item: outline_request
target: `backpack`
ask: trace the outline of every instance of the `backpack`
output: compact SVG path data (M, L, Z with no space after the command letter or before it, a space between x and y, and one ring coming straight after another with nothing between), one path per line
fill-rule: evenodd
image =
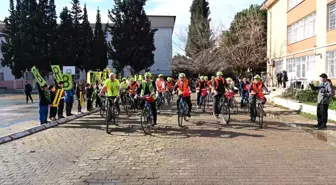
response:
M331 80L329 79L326 80L330 83L332 91L331 94L332 92L332 97L336 96L335 95L335 88Z

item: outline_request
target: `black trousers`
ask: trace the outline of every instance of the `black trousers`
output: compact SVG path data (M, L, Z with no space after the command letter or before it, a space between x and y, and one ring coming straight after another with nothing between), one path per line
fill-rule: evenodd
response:
M286 88L286 83L287 82L283 81L283 88Z
M153 121L156 126L157 122L157 112L156 101L158 100L153 101L155 102L150 103L151 109L152 109ZM146 101L142 100L140 105L141 107L142 110L144 107L145 102Z
M97 96L96 99L95 103L95 107L101 107L101 103L102 105L100 97Z
M198 92L197 95L197 105L200 106L200 104L201 92Z
M33 101L31 94L32 93L26 93L26 102L27 104L29 99L30 99L32 103Z
M223 95L221 94L219 94L213 97L213 110L216 115L218 115L220 113L219 108L219 104L220 100Z
M318 104L317 107L317 116L318 126L321 127L325 127L327 125L328 119L328 110L329 104Z
M57 113L57 107L50 107L49 119L50 118L55 118Z
M179 103L181 98L182 98L185 100L188 105L188 112L191 113L192 108L191 97L190 96L188 97L183 98L182 96L180 94L177 99L177 103L176 101L177 105L177 110L179 110Z
M92 109L92 100L93 99L89 98L87 100L87 111L91 111Z
M64 103L64 99L65 98L61 99L59 104L58 107L58 115L59 119L61 117L63 117Z
M69 101L71 102L66 102L66 115L69 116L71 115L72 105L73 107L73 101Z
M82 109L80 99L78 97L77 101L78 105L77 109L78 107L78 112L81 112L81 107Z
M251 119L255 119L257 115L256 108L256 97L254 94L253 96L249 96L250 112L250 117Z

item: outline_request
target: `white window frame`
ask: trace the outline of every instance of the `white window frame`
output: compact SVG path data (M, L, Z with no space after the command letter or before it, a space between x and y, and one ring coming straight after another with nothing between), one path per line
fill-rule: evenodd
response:
M315 12L303 18L298 21L287 27L287 34L288 44L291 44L308 38L312 37L316 35L315 29L316 25L316 14Z
M335 67L336 61L336 51L328 51L327 54L326 61L327 59L326 64L326 70L328 74L328 77L335 78L336 76L335 71L336 73L336 65Z
M336 2L332 2L334 3L330 3L328 6L328 10L327 8L328 14L328 30L331 30L336 28Z
M288 0L288 10L292 9L293 8L303 1L304 0Z
M0 81L4 81L4 72L0 72Z

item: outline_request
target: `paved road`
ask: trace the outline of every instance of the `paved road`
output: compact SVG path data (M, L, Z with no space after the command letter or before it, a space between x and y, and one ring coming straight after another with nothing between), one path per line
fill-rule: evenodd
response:
M139 126L138 118L123 119L123 125L115 128L110 135L105 133L105 125L98 113L86 117L0 146L0 184L79 184L156 184L160 185L169 184L198 184L202 185L211 184L228 184L232 185L249 184L269 185L273 184L308 185L328 184L334 185L336 181L336 149L325 142L317 139L308 133L297 129L285 127L280 123L267 119L268 129L259 129L247 121L248 117L244 115L233 115L234 120L229 126L223 125L208 114L198 114L187 123L188 129L182 129L177 126L176 117L168 114L159 116L159 125L154 136L144 136Z
M34 99L34 103L30 103L26 104L25 99L25 95L4 95L0 97L0 136L3 136L27 129L28 129L34 126L39 125L38 114L38 94L31 95ZM77 113L77 106L75 102L73 111ZM85 108L82 110L86 110Z

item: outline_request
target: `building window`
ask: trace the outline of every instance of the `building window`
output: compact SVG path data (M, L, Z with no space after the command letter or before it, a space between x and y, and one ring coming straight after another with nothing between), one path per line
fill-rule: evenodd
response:
M335 71L336 73L336 51L330 51L328 52L327 53L327 61L326 70L328 74L329 77L335 78L336 76Z
M328 28L329 30L334 29L336 28L336 2L329 4L328 7Z
M287 59L287 61L286 70L290 73L294 73L296 78L306 78L308 77L307 74L314 74L315 70L315 57L313 54L312 56L308 56L298 57L290 59Z
M292 9L293 8L297 5L303 1L304 0L288 0L288 10Z
M282 72L282 70L283 60L278 60L280 61L276 61L275 64L275 72L276 74L280 72Z
M291 44L308 38L312 37L316 35L315 31L315 27L316 21L315 23L316 13L313 13L296 22L289 26L287 32L288 30L288 44Z
M4 81L4 73L2 72L0 72L0 81Z

